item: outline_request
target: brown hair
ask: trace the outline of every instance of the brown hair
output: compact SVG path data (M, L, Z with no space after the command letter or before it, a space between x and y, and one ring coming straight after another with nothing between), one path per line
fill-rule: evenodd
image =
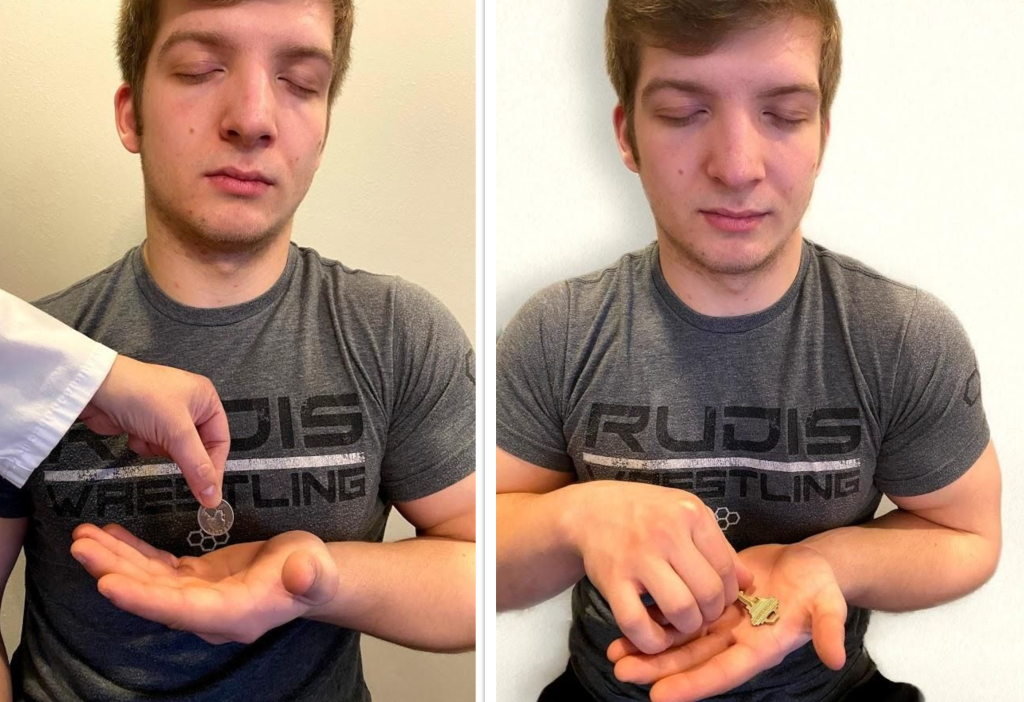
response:
M606 16L606 68L626 117L627 135L633 154L637 157L633 118L636 86L639 74L641 47L645 45L669 47L686 55L699 56L709 53L737 31L753 29L782 18L801 16L817 21L822 29L819 82L822 95L821 110L823 131L834 99L841 71L841 26L839 17L833 0L672 0L609 0Z
M132 101L137 123L137 131L140 136L142 132L141 100L146 67L159 27L160 0L122 0L118 23L116 49L122 77L132 88ZM334 17L334 36L332 44L333 68L328 93L329 110L336 98L350 62L350 50L354 19L353 0L331 0ZM205 0L206 4L224 6L234 5L244 0Z

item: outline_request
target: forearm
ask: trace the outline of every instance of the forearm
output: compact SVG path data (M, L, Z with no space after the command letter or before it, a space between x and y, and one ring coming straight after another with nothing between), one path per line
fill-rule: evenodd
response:
M838 583L849 604L879 610L897 612L927 608L962 597L981 586L993 574L999 557L1000 546L999 537L988 537L939 525L903 510L896 510L861 526L839 528L811 537L803 542L823 555L832 566Z
M441 652L451 652L473 649L475 640L475 543L444 538L419 537L403 541L388 543L342 542L326 544L341 573L338 593L330 603L313 609L306 617L363 632L410 648Z
M583 561L572 542L570 526L575 514L573 502L580 485L572 485L544 494L520 493L499 494L496 499L496 598L498 611L526 607L549 598L578 582L585 574Z

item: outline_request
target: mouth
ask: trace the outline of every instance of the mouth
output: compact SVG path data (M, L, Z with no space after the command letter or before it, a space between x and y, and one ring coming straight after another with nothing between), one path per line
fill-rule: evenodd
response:
M261 195L276 183L273 179L259 171L249 171L233 168L224 168L205 174L205 177L218 189L229 194L244 197L253 197Z
M708 209L710 210L699 210L707 222L717 229L731 233L752 231L758 227L770 213L770 211L756 210L746 210Z

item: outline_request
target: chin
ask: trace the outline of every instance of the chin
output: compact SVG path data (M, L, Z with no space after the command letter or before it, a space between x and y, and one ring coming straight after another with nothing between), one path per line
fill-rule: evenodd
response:
M782 250L782 246L772 246L759 242L691 242L670 238L678 253L698 268L717 275L742 275L754 273L767 267L774 261Z
M193 222L185 231L185 236L195 244L207 249L224 253L239 252L249 252L262 249L277 239L284 227L278 226L268 226L263 222L241 223L236 221L229 226L218 226L205 221Z

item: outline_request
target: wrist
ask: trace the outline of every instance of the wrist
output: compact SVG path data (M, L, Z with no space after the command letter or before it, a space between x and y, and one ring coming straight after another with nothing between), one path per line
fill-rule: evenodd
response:
M846 567L846 560L844 556L844 549L849 547L844 538L850 527L843 527L813 535L793 545L807 549L813 552L830 567L836 582L847 602L856 599L858 592L858 584L850 569Z
M586 483L574 483L552 493L545 494L544 498L551 500L550 508L554 510L555 516L555 527L554 532L558 547L570 552L576 556L582 558L581 533L580 525L592 525L588 519L586 513L588 507Z

